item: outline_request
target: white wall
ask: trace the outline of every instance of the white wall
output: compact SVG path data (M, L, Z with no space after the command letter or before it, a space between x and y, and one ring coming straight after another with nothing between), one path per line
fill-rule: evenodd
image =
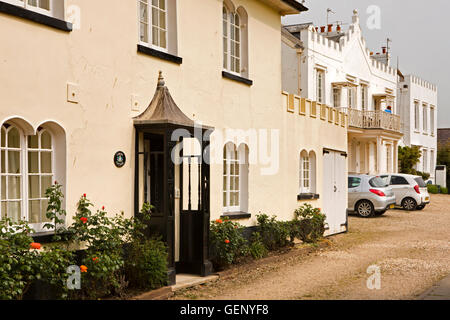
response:
M438 113L437 96L438 92L436 86L428 82L413 75L408 75L404 77L404 81L399 82L399 90L398 101L401 111L401 115L404 123L403 130L404 135L403 144L409 146L413 145L420 146L423 153L427 151L427 162L425 167L423 155L420 162L416 168L419 171L424 171L431 174L431 178L434 182L435 174L435 170L431 166L436 165L437 153L437 125ZM415 108L415 101L419 102L419 126L418 130L416 129ZM423 104L427 105L426 111L428 112L427 121L427 130L424 130ZM434 105L434 130L431 130L431 124L430 107ZM433 157L431 151L433 151Z

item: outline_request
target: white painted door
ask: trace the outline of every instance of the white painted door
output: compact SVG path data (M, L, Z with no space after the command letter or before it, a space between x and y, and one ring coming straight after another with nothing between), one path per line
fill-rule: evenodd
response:
M327 218L326 222L329 229L325 232L327 236L347 231L347 201L348 197L347 192L346 156L341 152L329 151L324 151L323 172L323 212L326 214Z

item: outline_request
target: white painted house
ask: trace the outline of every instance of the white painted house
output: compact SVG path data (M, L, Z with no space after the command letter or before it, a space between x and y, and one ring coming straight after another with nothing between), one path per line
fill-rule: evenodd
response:
M413 75L407 75L400 78L398 89L398 94L397 103L400 109L400 115L404 124L403 127L403 136L402 144L408 146L418 146L422 152L422 156L415 169L418 171L430 174L430 180L435 181L435 173L437 154L437 115L438 111L437 106L437 86L431 83Z
M304 98L318 101L320 106L326 108L335 108L348 114L349 127L348 132L348 147L349 155L348 162L349 172L377 174L387 172L398 172L398 145L402 136L400 114L396 103L397 85L397 70L389 65L389 54L385 51L381 54L374 55L366 47L366 42L362 35L358 13L355 9L348 31L343 31L339 25L334 31L333 25L319 28L309 24L302 24L285 26L282 31L283 90L294 92ZM295 44L292 38L296 38L301 41ZM385 112L390 108L392 113Z

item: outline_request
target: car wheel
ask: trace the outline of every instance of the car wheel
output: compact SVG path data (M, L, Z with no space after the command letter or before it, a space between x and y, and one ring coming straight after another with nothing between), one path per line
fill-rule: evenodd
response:
M416 209L418 210L422 210L427 206L425 205L419 205L421 206L417 206Z
M375 213L373 205L370 201L366 200L363 200L359 202L356 207L356 211L360 217L367 218L372 217Z
M412 211L416 209L417 207L417 202L412 198L405 198L402 202L402 206L405 210Z
M388 210L385 210L376 212L375 213L376 216L380 216L384 215L387 211Z

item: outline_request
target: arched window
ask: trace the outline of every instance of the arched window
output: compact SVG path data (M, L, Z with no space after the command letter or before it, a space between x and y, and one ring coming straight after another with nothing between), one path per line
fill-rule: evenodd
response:
M238 148L232 143L227 143L224 148L223 175L223 204L224 212L246 212L248 209L248 172L249 168L248 161L248 148L244 143Z
M229 0L225 0L223 7L223 69L232 73L248 77L248 42L247 23L248 19L246 11L241 6L235 11L234 6Z
M306 151L302 151L300 158L300 193L305 194L316 193L316 159L314 151L309 153Z
M45 231L43 228L46 223L50 222L46 217L48 200L45 194L47 189L52 185L55 179L64 186L65 182L65 131L55 123L50 122L40 126L36 132L24 121L20 119L15 119L7 122L0 127L0 214L1 218L10 218L15 221L23 220L28 221L33 229L37 232ZM21 123L21 127L15 124Z
M22 135L18 128L12 125L6 124L1 127L1 144L0 151L1 155L0 159L1 175L0 182L1 204L0 209L2 218L6 217L18 222L22 217L23 200L22 179L23 170L22 159Z
M37 135L32 136L28 136L28 198L29 220L30 223L36 223L49 222L46 216L46 210L48 205L48 201L45 195L46 190L52 185L54 177L53 160L53 141L51 133L47 130L40 128Z

